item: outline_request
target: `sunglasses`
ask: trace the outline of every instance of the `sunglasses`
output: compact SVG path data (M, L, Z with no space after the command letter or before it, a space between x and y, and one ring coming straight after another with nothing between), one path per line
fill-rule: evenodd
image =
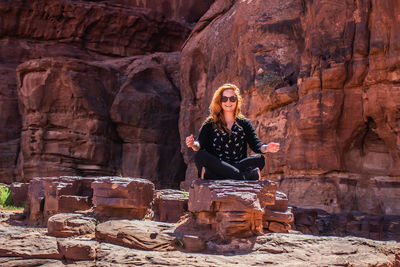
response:
M222 96L221 98L221 102L227 102L229 98L230 102L236 102L237 98L236 96L226 97L228 96Z

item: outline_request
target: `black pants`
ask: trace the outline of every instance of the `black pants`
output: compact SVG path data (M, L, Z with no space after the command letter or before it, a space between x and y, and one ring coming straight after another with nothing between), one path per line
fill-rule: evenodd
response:
M204 150L199 150L194 156L196 166L198 170L199 178L201 174L202 167L205 167L206 171L203 179L218 180L224 179L228 179L243 180L243 173L249 171L258 167L261 171L265 165L265 159L263 155L256 154L241 160L236 163L229 163L225 161L221 160L217 157Z

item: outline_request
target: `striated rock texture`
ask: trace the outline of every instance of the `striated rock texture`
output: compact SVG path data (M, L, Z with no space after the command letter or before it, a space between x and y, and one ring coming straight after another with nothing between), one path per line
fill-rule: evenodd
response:
M90 234L94 234L95 230L95 219L86 217L80 214L66 213L60 213L50 217L47 223L48 235L58 237L66 237L83 235Z
M400 246L398 242L384 242L352 237L339 238L335 237L318 237L296 234L268 234L248 239L236 239L229 243L218 244L208 241L209 253L183 253L179 251L171 251L173 224L157 223L150 224L146 221L110 221L97 226L99 233L104 234L107 239L90 240L86 238L57 238L44 235L46 230L35 228L24 228L0 224L0 265L5 266L66 266L123 266L258 266L292 266L305 265L318 266L322 265L333 266L398 266L400 262ZM115 245L107 242L119 243Z
M145 179L138 178L116 177L98 177L91 185L93 192L94 215L100 220L113 219L143 219L149 210L154 196L155 187L153 183Z
M91 183L96 179L92 178L72 177L62 177L36 178L32 179L29 185L27 199L24 212L27 218L27 223L33 225L47 225L48 218L53 215L59 213L72 212L80 210L86 210L92 207L92 201L93 191L91 188Z
M164 222L168 222L173 223L178 222L181 217L187 213L188 209L188 192L171 189L166 189L162 190L156 190L154 199L153 204L154 220Z
M269 181L239 181L227 180L209 181L197 180L192 183L189 194L188 210L194 214L196 223L200 225L209 225L221 238L228 239L234 237L247 237L263 233L263 216L266 205L274 205L277 185Z
M180 104L179 79L179 52L172 53L157 53L147 56L131 57L119 60L107 61L106 64L112 66L121 72L119 79L122 84L113 101L110 111L110 116L115 125L119 136L122 140L121 172L124 176L143 177L152 181L159 187L177 187L179 181L184 179L185 166L179 148L179 137L178 124Z
M106 68L82 61L63 58L50 58L46 59L28 61L18 67L18 91L20 112L23 119L21 138L21 149L18 161L18 180L27 181L34 177L40 176L65 175L78 175L85 176L97 174L107 175L114 174L119 166L119 155L122 147L118 144L118 137L109 117L109 110L112 104L112 100L118 91L118 82L116 72Z
M190 32L194 22L207 10L213 0L203 1L183 1L166 0L161 3L153 1L126 1L122 0L98 1L32 1L19 0L17 1L3 1L0 5L0 105L2 112L0 119L0 125L3 129L0 134L0 181L9 184L15 181L30 180L29 174L26 178L21 172L21 163L30 160L26 157L21 161L22 143L26 142L25 136L21 138L21 128L26 126L26 120L18 113L18 104L16 70L17 66L25 61L47 57L55 58L62 57L79 59L86 62L107 60L124 57L148 55L154 53L179 51ZM130 158L123 159L123 155L113 155L109 165L114 175L124 171L136 176L142 173L144 169L142 165L144 154L157 160L159 158L172 158L175 169L166 170L166 164L157 162L157 168L146 168L146 172L151 169L150 177L154 180L162 180L159 184L163 186L177 186L182 179L185 167L179 152L177 137L177 122L179 110L179 79L171 78L168 73L147 88L134 87L145 92L150 88L153 92L147 95L147 101L153 96L163 95L164 102L160 111L172 112L162 122L167 133L174 132L167 138L155 139L159 134L148 140L154 146L145 148L132 145L124 146L125 156ZM128 71L120 69L121 75L113 78L114 71L110 70L110 75L98 73L98 77L119 86L126 80L131 67ZM53 153L65 155L65 150L74 150L75 144L65 147L68 136L60 137L60 144L53 144ZM148 70L151 74L136 74L129 82L135 82L136 76L140 85L159 75L159 70ZM178 54L173 54L174 60L160 60L161 68L172 69L166 65L171 63L174 69L178 68L177 60ZM135 112L141 118L146 116L146 109L125 112ZM93 90L101 94L102 86L91 84ZM135 168L126 169L127 164L133 157ZM67 167L66 172L46 174L49 175L71 175ZM80 134L89 127L81 124L81 129L73 132ZM100 167L100 172L93 171L98 175L111 174ZM144 60L139 64L144 72L148 60ZM33 172L40 172L39 167L30 166ZM121 140L112 138L114 143L121 146ZM126 87L123 94L127 95L126 91L136 92ZM64 88L56 86L51 91ZM86 72L76 68L74 72ZM164 79L173 80L170 85ZM77 172L73 175L84 175L86 174ZM43 109L36 112L41 115ZM172 105L165 105L169 100ZM106 100L113 101L112 96ZM104 108L103 112L107 113L108 109ZM119 163L116 170L115 161ZM122 162L126 162L123 169ZM155 66L154 61L150 68ZM132 126L138 126L138 122ZM99 68L102 63L98 62ZM154 98L153 104L157 102Z
M259 136L265 142L274 141L282 143L280 152L267 156L267 166L263 174L279 180L283 192L287 193L291 204L316 207L335 212L356 210L367 213L399 214L398 200L400 184L400 127L399 118L400 89L399 85L400 43L396 30L399 25L400 3L394 0L314 1L288 0L283 2L255 0L249 1L217 0L199 21L186 42L181 55L181 91L182 99L179 125L182 151L188 167L186 174L187 186L195 175L195 168L192 159L193 153L184 146L184 137L192 133L197 134L200 126L207 114L207 109L215 89L225 82L234 82L241 88L244 98L244 111L253 123Z

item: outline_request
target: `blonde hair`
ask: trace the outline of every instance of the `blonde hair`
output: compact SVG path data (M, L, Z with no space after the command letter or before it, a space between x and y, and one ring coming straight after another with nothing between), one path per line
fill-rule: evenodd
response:
M241 110L242 98L240 94L240 89L235 85L230 83L226 83L219 87L215 92L209 107L209 115L205 121L206 122L212 121L219 130L225 129L228 132L230 132L225 121L221 104L221 99L222 95L225 90L233 90L235 95L236 95L237 99L235 110L235 119L239 118L240 119L244 118L243 113L242 115Z

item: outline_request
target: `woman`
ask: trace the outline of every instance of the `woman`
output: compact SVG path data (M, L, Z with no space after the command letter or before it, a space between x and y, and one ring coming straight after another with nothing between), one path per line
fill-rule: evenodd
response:
M196 151L195 162L202 179L214 179L256 180L260 178L260 172L263 168L265 164L265 159L263 155L253 155L247 158L247 143L255 153L278 152L280 144L276 143L263 144L257 136L251 122L242 115L241 110L241 104L242 100L239 88L232 84L227 83L218 88L214 94L209 108L211 113L202 125L198 139L195 141L192 134L186 138L186 145Z

